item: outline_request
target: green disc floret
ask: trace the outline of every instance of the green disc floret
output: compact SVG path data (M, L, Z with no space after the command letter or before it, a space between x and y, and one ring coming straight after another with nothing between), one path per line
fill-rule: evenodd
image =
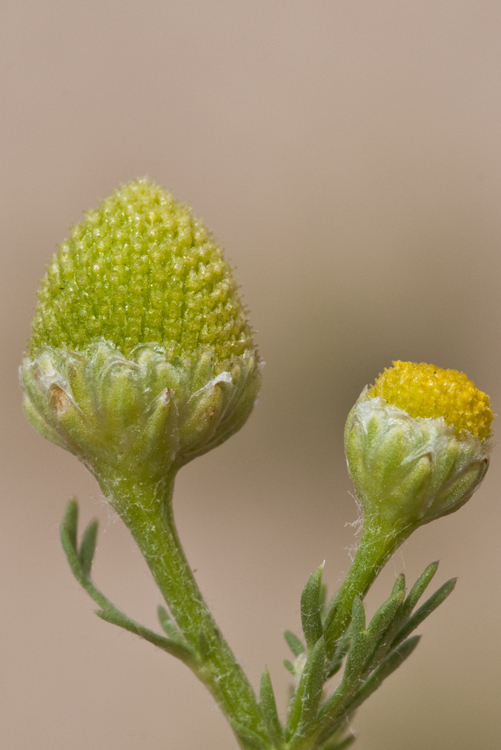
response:
M253 348L252 336L230 267L220 249L203 223L193 217L189 208L148 179L138 179L121 187L96 210L87 212L84 221L73 228L70 238L61 245L48 268L39 293L39 303L35 312L30 350L33 357L44 345L80 351L97 339L110 340L126 357L138 344L157 343L169 347L173 354L187 354L202 346L211 346L219 363Z

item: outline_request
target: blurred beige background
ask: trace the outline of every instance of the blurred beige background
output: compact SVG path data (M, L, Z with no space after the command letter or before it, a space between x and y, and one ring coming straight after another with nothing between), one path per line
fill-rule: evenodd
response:
M341 435L344 419L358 392L394 359L412 359L465 370L501 411L500 298L501 246L501 5L493 0L353 1L107 0L82 2L3 0L0 11L2 307L2 455L4 484L0 530L0 746L2 750L231 749L237 745L211 697L185 668L141 641L97 619L91 601L72 578L59 546L58 525L69 496L79 496L84 522L96 514L102 522L94 578L107 595L132 616L153 626L159 597L125 529L110 514L90 476L74 458L41 439L23 419L16 372L27 339L38 282L51 255L86 208L95 207L117 184L146 173L190 203L216 234L236 267L267 368L262 398L250 422L236 438L182 471L175 506L181 534L201 585L229 641L256 685L264 664L270 668L284 713L288 675L280 663L288 655L281 633L286 626L299 631L299 595L310 572L324 560L331 591L347 569L356 513L344 464ZM500 448L482 489L462 512L419 530L388 568L369 599L371 611L403 568L412 581L432 559L442 560L436 584L458 574L457 592L420 629L424 636L418 650L354 719L358 750L494 750L500 746L501 642Z

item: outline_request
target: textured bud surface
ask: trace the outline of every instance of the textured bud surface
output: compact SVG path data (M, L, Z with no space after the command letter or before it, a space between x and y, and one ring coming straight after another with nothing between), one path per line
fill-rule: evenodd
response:
M49 266L39 294L39 303L35 313L30 351L33 357L44 346L79 351L97 339L110 340L126 357L137 345L154 343L169 347L175 355L192 352L200 346L212 346L219 363L253 348L252 336L230 267L205 226L192 216L189 208L179 203L168 193L147 179L139 179L122 186L96 210L87 212L85 221L73 228L70 238L63 243Z
M453 426L458 432L467 431L483 440L491 436L491 424L494 417L488 396L473 385L464 373L450 369L445 370L430 364L395 361L392 368L386 368L366 394L370 399L379 396L388 403L403 410L413 417L432 418L443 417L446 423Z

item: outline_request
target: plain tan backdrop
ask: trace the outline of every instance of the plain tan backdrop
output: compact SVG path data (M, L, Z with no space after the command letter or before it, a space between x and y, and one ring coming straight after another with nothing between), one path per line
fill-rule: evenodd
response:
M245 429L225 445L186 468L179 479L175 504L182 539L208 601L254 684L268 664L284 711L288 676L281 663L288 655L281 633L287 627L299 632L299 595L309 573L325 559L325 576L332 591L347 570L356 512L342 450L342 424L357 394L393 359L412 359L465 370L501 410L500 346L501 140L501 5L494 0L309 0L150 0L69 0L3 0L0 12L2 328L1 391L3 486L0 531L0 743L1 750L189 750L229 750L237 745L213 701L184 667L132 636L98 620L91 601L72 578L59 546L58 525L69 496L78 495L84 522L96 514L102 522L94 578L107 595L132 616L153 626L159 597L130 538L106 507L94 482L76 459L40 438L22 417L16 370L28 337L38 282L52 253L85 209L97 206L119 183L147 174L188 202L216 233L236 268L266 366L261 402ZM442 561L435 583L459 575L456 592L423 626L420 648L353 719L358 750L497 750L501 731L500 470L498 448L484 486L464 510L419 531L389 565L367 603L372 612L402 569L413 580L432 559Z

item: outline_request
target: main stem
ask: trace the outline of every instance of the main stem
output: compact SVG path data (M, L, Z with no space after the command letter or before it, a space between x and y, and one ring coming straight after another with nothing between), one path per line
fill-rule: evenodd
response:
M172 499L175 471L158 483L121 477L101 483L102 488L134 537L172 614L184 636L198 657L197 675L213 694L231 723L236 723L258 735L269 745L254 690L223 637L204 600L185 555L178 536L173 517Z

